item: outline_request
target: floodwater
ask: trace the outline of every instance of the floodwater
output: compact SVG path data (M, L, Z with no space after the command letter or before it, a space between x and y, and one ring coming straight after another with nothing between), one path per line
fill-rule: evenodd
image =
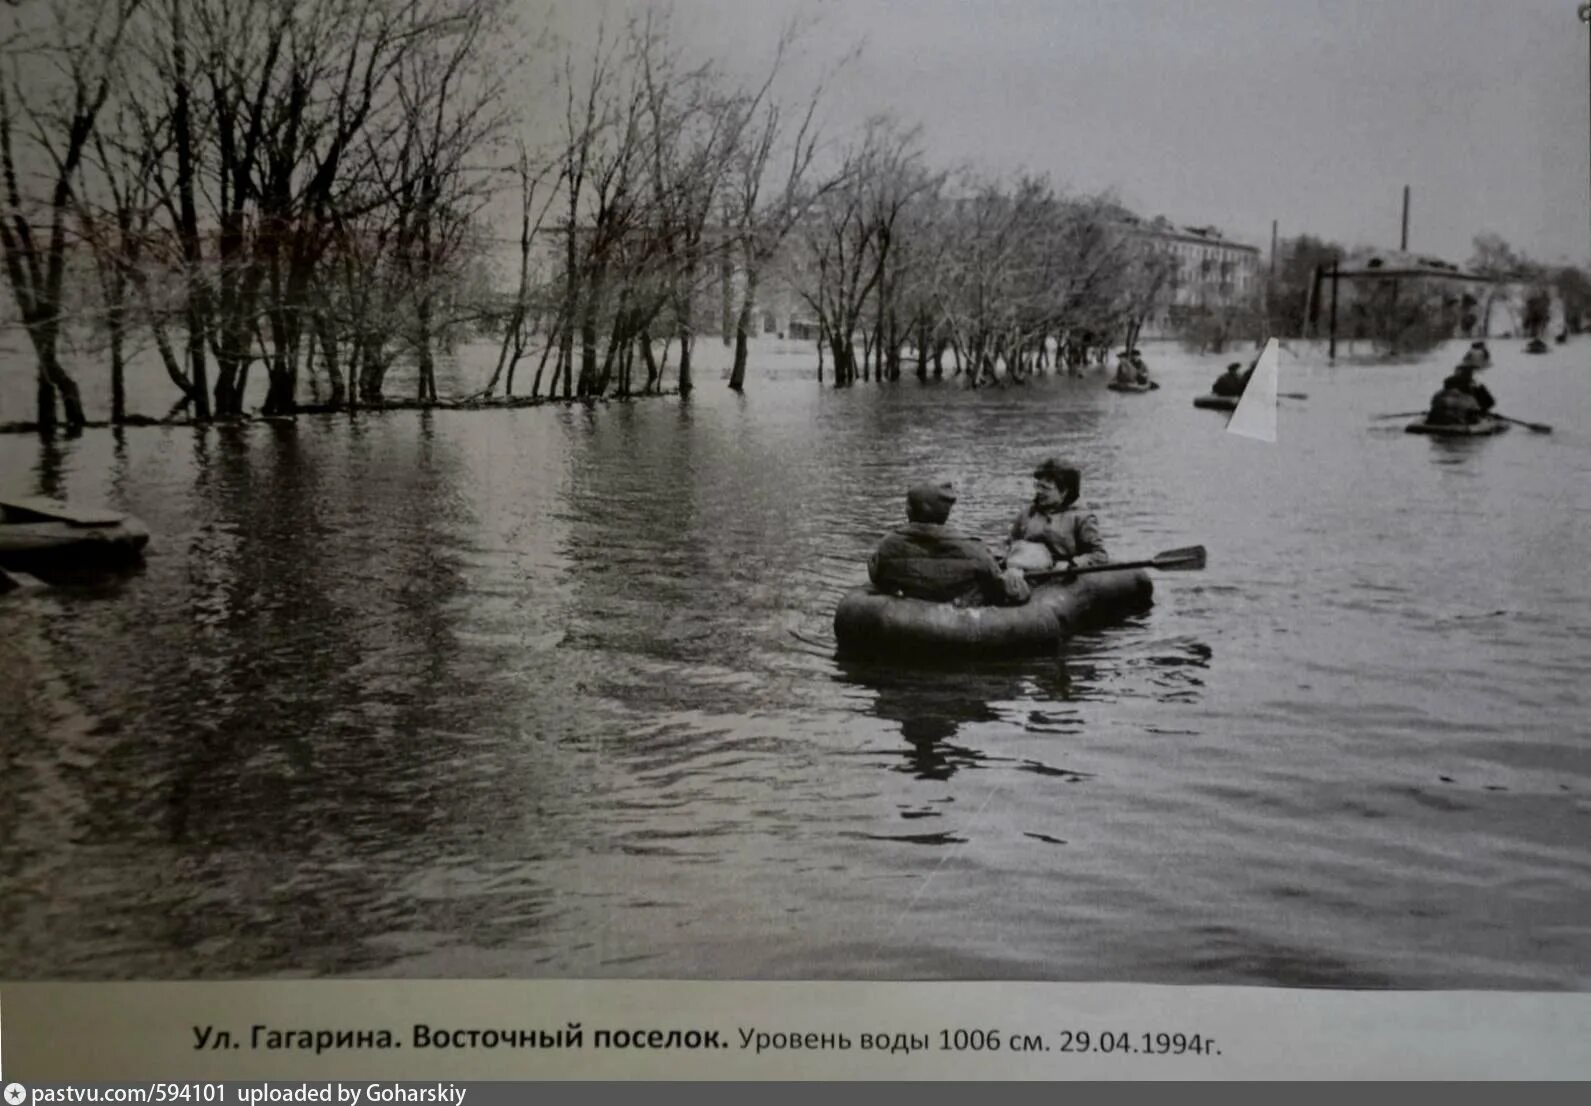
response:
M806 353L760 353L743 399L703 371L696 397L577 408L314 417L235 428L98 430L45 447L26 435L0 437L0 492L51 493L136 513L155 534L145 567L123 578L0 599L0 977L79 979L334 975L441 977L1002 978L1343 987L1591 989L1591 571L1591 340L1533 357L1500 340L1487 381L1505 412L1557 426L1453 444L1409 435L1374 413L1421 408L1458 350L1406 365L1324 364L1318 353L1282 357L1279 429L1275 445L1224 433L1225 416L1190 406L1225 360L1152 349L1161 391L1117 396L1096 375L965 394L949 385L819 388ZM829 616L918 475L952 476L962 491L954 522L992 540L1029 494L1031 465L1049 452L1074 458L1117 558L1202 542L1205 571L1158 574L1153 609L1039 660L930 674L836 663Z

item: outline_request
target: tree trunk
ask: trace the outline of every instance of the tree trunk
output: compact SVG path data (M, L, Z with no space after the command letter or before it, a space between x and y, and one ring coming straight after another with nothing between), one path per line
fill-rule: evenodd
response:
M125 309L123 301L123 288L113 285L113 300L108 310L108 320L111 359L112 423L122 424L126 417L125 367L124 342L125 320ZM113 278L118 286L120 278Z
M418 401L422 403L436 403L435 368L432 348L431 305L429 293L423 292L416 303L416 335L418 378Z
M176 148L179 209L179 228L187 286L186 314L188 334L189 377L193 390L187 393L193 400L195 417L207 421L211 416L205 345L210 305L208 292L200 272L201 251L195 197L192 129L183 8L186 0L172 0L172 66L174 105L171 126ZM219 379L217 385L218 407L222 391Z
M734 315L732 297L732 267L727 249L720 258L721 328L722 339L725 346L730 345L730 332L733 325Z
M748 332L752 324L758 281L755 266L748 264L745 295L736 319L734 360L729 387L737 392L743 391L748 357Z
M324 312L316 311L310 316L315 339L320 345L321 359L330 387L329 404L333 407L340 407L345 403L349 392L345 387L338 355L337 345Z
M678 389L682 397L689 395L693 388L692 375L692 357L693 339L686 324L682 323L679 334L680 350L680 358L678 370Z
M642 358L647 370L647 380L643 390L646 394L650 394L660 390L661 382L661 372L654 355L652 348L652 338L649 330L643 330L637 341Z
M77 428L84 425L85 419L78 386L60 364L55 351L55 335L51 333L46 345L39 349L41 384L39 391L40 426L53 428L55 424L54 396L58 395L66 425L70 428ZM45 391L46 383L49 387L50 393L47 398Z

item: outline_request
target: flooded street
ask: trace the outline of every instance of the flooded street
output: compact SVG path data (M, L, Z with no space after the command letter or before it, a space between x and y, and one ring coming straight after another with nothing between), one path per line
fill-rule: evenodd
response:
M695 396L576 407L319 416L233 427L90 430L77 440L0 436L0 494L48 494L136 514L153 532L144 569L121 580L0 600L0 977L79 979L330 975L905 979L997 978L1346 987L1591 989L1591 572L1591 341L1532 357L1500 340L1485 380L1503 413L1556 426L1458 443L1417 437L1373 414L1423 408L1461 346L1404 365L1326 364L1318 351L1282 359L1278 434L1275 445L1224 433L1225 416L1191 406L1228 359L1147 346L1160 391L1116 395L1098 374L967 393L951 384L820 388L809 351L755 353L744 397L704 370ZM1072 642L1055 658L928 674L835 661L830 616L918 476L953 477L962 496L951 521L993 542L1028 498L1033 463L1052 452L1074 460L1115 559L1198 543L1210 550L1204 572L1157 574L1151 611Z

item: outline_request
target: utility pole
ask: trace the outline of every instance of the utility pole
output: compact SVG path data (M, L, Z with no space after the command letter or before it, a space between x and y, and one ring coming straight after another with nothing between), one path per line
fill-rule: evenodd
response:
M1591 74L1591 3L1582 3L1577 10L1580 21L1588 26L1588 74ZM1588 176L1588 186L1591 186L1591 176ZM1591 81L1588 81L1588 86L1591 86Z
M1336 349L1339 266L1338 262L1334 259L1331 271L1331 287L1329 355L1329 360L1334 361Z
M1272 228L1270 262L1270 269L1265 291L1265 311L1266 333L1267 340L1271 335L1271 331L1275 324L1274 316L1275 306L1275 282L1277 247L1277 235L1278 221L1273 219Z
M1410 187L1405 184L1403 192L1402 227L1400 251L1408 251L1408 237L1410 202Z

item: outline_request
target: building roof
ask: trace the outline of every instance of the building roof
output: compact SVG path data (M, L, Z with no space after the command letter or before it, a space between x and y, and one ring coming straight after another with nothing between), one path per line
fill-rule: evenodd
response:
M1337 271L1340 277L1354 279L1378 279L1428 277L1486 282L1491 278L1440 258L1397 250L1371 250L1351 255L1340 262Z
M1261 251L1256 247L1227 238L1221 230L1213 225L1197 226L1174 224L1163 216L1157 216L1151 220L1145 220L1129 213L1125 213L1119 220L1134 232L1165 240L1207 245L1219 248L1257 254Z

